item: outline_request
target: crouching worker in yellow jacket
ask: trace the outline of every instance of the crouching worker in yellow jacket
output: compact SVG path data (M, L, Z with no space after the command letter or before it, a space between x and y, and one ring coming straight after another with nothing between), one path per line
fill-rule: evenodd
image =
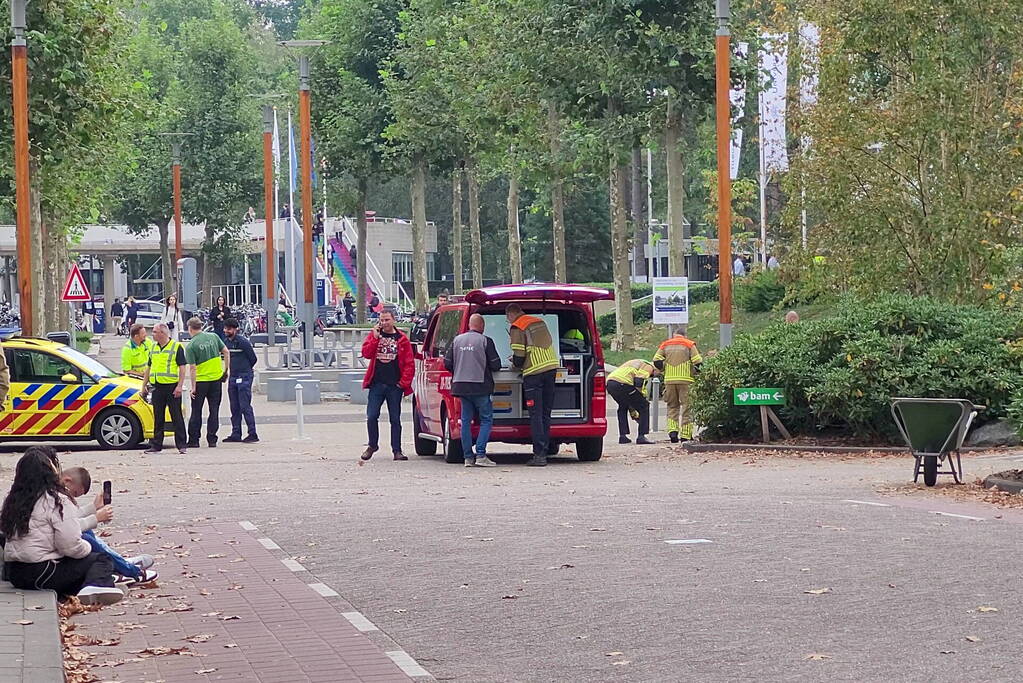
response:
M667 426L671 442L676 443L680 440L689 440L693 438L693 428L689 406L689 390L699 365L703 360L694 342L686 337L681 332L661 343L654 357L654 365L664 373L664 399L667 405Z
M650 444L655 442L648 439L650 416L650 405L646 395L646 380L660 373L658 369L648 361L637 359L625 362L610 374L607 381L607 393L611 395L618 405L617 413L620 437L619 444L630 444L628 418L633 410L637 416L638 430L637 444Z

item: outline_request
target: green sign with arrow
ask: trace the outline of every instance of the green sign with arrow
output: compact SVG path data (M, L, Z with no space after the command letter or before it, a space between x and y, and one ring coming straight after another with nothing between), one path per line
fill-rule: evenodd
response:
M737 406L754 406L785 405L786 401L784 390L777 388L766 388L756 387L754 388L735 388L733 391L733 404Z

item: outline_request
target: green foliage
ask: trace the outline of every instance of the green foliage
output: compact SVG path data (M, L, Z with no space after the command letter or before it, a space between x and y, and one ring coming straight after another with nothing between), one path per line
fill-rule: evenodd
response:
M734 295L736 305L743 310L750 312L767 312L773 310L786 298L786 286L780 281L778 270L758 270L745 277L734 279Z
M1006 417L1010 424L1020 436L1023 436L1023 391L1018 391L1013 396L1006 408Z
M892 396L965 398L989 406L986 416L1003 417L1012 394L1023 386L1023 318L977 307L951 305L929 298L890 294L869 302L853 298L845 299L833 317L795 324L777 323L756 336L742 336L715 358L706 360L694 386L693 405L697 422L707 426L709 438L751 437L760 432L757 412L732 406L732 388L748 386L782 387L789 402L777 411L794 434L813 434L821 430L836 430L862 437L894 437L894 428L888 408Z

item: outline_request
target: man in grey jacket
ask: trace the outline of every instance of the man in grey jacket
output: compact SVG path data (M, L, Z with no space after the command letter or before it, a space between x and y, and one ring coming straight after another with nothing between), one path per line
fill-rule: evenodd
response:
M483 467L497 466L486 454L486 448L493 422L492 395L494 388L493 372L501 369L502 363L492 339L484 335L485 321L481 314L472 314L469 320L469 331L456 337L447 350L444 361L446 369L453 373L451 394L461 399L461 440L466 467L478 466ZM473 449L471 424L477 414L480 424L475 453Z

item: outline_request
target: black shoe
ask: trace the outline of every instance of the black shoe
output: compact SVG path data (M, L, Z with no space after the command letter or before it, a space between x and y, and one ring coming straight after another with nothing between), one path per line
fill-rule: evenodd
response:
M631 439L627 436L622 434L619 438L619 444L627 444L632 443Z
M532 467L543 467L547 465L547 460L545 456L539 455L535 455L525 464Z
M186 445L187 448L194 448L199 449L200 445L198 441L194 442L187 442Z
M393 451L393 459L396 461L407 461L408 457L404 455L401 451Z
M373 447L367 447L364 451L360 457L364 461L370 460L373 455L379 448Z
M643 445L648 445L656 443L645 436L639 436L636 441L636 444Z
M217 445L217 441L215 440L208 442L208 447L213 448L215 448Z
M225 438L222 442L229 443L240 443L244 441L240 435L232 435Z
M669 433L669 438L671 443L677 443L679 442L678 433L673 431Z
M255 434L250 434L243 439L242 440L243 443L258 443L260 438Z

